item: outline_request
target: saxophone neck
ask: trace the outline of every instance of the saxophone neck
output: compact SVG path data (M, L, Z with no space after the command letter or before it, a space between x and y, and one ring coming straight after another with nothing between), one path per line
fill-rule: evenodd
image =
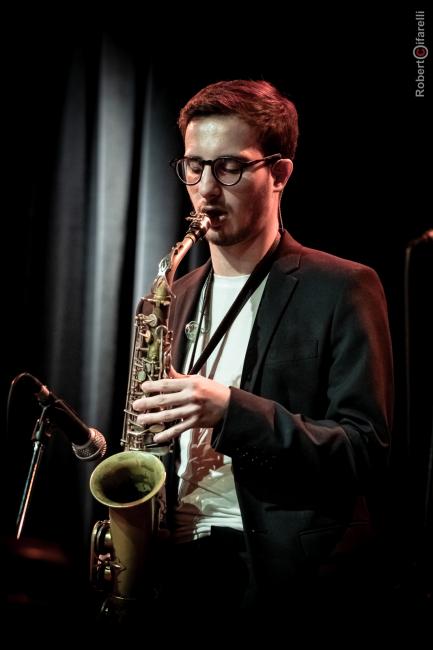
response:
M160 261L158 269L158 277L164 277L168 286L171 287L175 274L180 263L193 245L205 236L211 224L209 216L203 212L193 212L186 218L190 222L189 227L182 241L176 243L168 255L167 255Z
M192 211L187 219L190 223L189 228L185 236L191 238L193 244L204 237L210 227L211 223L209 216L204 212L196 212Z

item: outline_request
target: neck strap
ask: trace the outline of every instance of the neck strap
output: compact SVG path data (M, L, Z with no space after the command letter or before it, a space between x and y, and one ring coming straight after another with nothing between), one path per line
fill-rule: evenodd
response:
M198 374L214 349L231 325L242 308L268 273L273 263L277 256L277 251L282 238L279 232L272 245L263 258L257 263L247 281L241 290L206 346L195 363L188 369L188 374ZM198 331L197 338L200 335ZM205 288L208 290L209 286Z

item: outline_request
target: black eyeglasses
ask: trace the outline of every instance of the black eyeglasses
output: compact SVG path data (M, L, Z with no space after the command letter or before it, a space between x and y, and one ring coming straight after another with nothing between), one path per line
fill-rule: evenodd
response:
M224 186L232 186L239 183L246 168L261 162L268 164L275 162L281 158L281 154L274 154L263 158L250 161L244 161L231 156L225 156L219 157L213 160L204 160L198 157L192 157L188 156L171 160L170 165L176 172L179 179L186 185L194 185L200 182L205 165L210 165L212 173L216 180Z

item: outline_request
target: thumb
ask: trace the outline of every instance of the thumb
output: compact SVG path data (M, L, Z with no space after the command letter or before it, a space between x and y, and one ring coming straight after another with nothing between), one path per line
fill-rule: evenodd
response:
M170 366L169 376L170 378L181 379L186 377L189 375L185 375L176 371L173 366Z

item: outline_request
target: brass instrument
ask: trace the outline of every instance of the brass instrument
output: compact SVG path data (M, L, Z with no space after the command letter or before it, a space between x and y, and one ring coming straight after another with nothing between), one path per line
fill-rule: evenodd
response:
M103 613L120 609L128 602L149 594L149 587L144 577L151 569L152 547L159 532L160 522L165 508L163 490L165 479L165 468L159 457L169 452L169 445L158 445L153 442L153 436L165 428L163 424L144 427L137 423L137 413L133 412L132 403L143 395L140 385L144 380L156 380L169 376L172 333L168 328L168 317L173 294L171 288L178 265L192 246L205 235L210 225L210 218L204 213L191 213L189 228L183 240L175 245L169 254L160 261L157 275L153 283L150 297L141 299L137 307L130 365L123 432L121 440L123 451L108 458L99 464L90 477L90 490L96 500L109 507L109 520L97 522L93 528L91 546L91 578L96 587L105 590L110 583L112 587L111 595L103 604ZM151 309L149 314L144 313L150 303Z

